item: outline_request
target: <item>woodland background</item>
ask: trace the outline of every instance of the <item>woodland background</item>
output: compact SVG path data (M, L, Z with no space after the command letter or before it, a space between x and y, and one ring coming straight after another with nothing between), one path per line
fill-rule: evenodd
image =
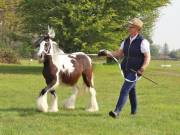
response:
M54 27L56 34L55 41L57 41L61 49L68 53L78 51L82 51L86 53L97 53L101 49L114 50L118 48L121 42L127 35L127 22L134 17L138 17L142 19L144 23L144 27L141 34L150 41L151 47L151 53L154 58L180 59L180 49L170 51L166 42L163 47L161 47L153 43L152 37L153 27L159 15L159 8L170 4L171 0L158 0L160 1L152 0L96 0L49 0L0 0L0 54L1 62L7 61L5 59L20 58L31 58L35 57L35 50L33 43L38 37L46 32L48 25Z

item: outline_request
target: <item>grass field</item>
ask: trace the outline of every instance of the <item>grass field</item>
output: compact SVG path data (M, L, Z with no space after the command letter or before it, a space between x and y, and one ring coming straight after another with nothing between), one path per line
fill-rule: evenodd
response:
M159 83L157 86L150 82L144 79L139 80L137 85L138 105L138 113L135 117L130 115L130 106L128 101L121 114L119 119L113 119L108 116L108 112L114 109L119 95L119 89L123 82L122 76L121 76L117 65L110 65L94 64L94 80L97 93L97 99L100 107L100 111L96 113L91 113L84 111L85 108L89 100L89 94L81 89L78 96L75 110L66 110L62 109L63 102L71 93L71 88L63 86L58 88L57 91L59 99L59 112L55 113L41 113L36 111L36 99L40 90L45 86L44 80L41 73L42 65L35 61L31 62L23 61L21 65L12 65L0 64L0 135L180 135L180 61L171 61L166 63L173 65L171 68L163 68L159 66L164 63L161 61L152 61L149 67L145 73L145 75ZM82 82L80 80L79 85L81 86Z

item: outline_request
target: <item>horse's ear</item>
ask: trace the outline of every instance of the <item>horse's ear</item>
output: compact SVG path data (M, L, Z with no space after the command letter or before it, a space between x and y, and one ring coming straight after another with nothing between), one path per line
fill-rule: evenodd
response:
M55 36L55 32L53 28L51 26L50 28L48 24L48 34L50 38L54 38Z

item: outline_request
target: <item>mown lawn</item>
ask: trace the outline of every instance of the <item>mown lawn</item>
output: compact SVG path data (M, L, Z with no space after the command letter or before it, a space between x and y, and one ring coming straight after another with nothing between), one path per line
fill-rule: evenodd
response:
M100 111L96 113L91 113L84 111L85 108L89 100L89 93L82 90L79 93L75 110L65 110L62 108L63 102L71 93L71 88L64 86L58 88L57 91L59 99L59 104L60 110L56 113L41 113L36 111L36 99L40 91L45 85L44 80L41 74L42 67L43 66L36 61L31 62L23 61L21 65L12 65L0 64L0 135L180 135L180 61L171 61L166 63L171 64L172 68L163 68L159 65L163 64L163 61L152 61L150 66L144 74L160 84L157 86L150 82L144 79L140 80L137 85L138 105L138 113L135 117L130 115L130 106L128 101L121 114L119 119L113 119L108 116L108 112L114 109L119 93L119 89L123 82L122 76L121 76L117 65L110 65L94 64L94 80L97 93L97 97L100 108ZM81 88L82 83L80 80L79 84Z

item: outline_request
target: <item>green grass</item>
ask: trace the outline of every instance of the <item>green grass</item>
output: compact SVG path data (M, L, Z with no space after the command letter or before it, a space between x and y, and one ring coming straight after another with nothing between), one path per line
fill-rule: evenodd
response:
M100 111L95 113L89 113L84 110L89 100L89 94L82 90L79 92L75 110L66 110L62 109L63 102L71 93L71 88L63 86L58 88L57 91L59 99L58 103L60 108L59 112L55 113L41 113L36 111L36 99L40 91L45 85L41 72L43 66L36 61L30 62L23 60L21 65L12 65L0 64L0 135L180 135L180 61L168 61L173 66L170 68L161 68L162 61L152 61L149 67L145 73L145 75L159 83L157 86L150 82L142 78L137 85L138 107L138 113L135 117L130 115L130 106L128 101L121 114L119 119L113 119L108 116L108 112L114 109L119 95L119 89L123 82L122 76L121 76L117 65L110 65L94 64L94 80L97 93L97 99L100 107ZM79 85L81 86L82 82L80 80Z

